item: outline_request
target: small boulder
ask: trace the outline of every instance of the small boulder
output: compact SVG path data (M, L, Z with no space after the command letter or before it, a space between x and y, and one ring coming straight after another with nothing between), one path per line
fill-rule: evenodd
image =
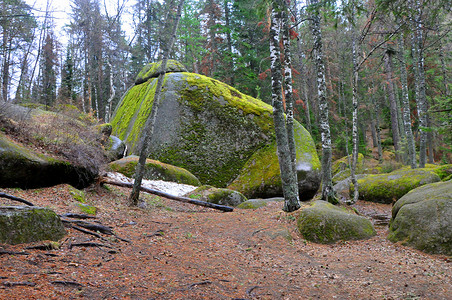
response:
M228 189L222 188L216 188L208 185L199 187L193 191L186 194L185 197L221 205L231 206L235 207L248 200L244 195L236 191Z
M441 254L452 256L452 180L444 182L439 182L426 185L416 188L405 195L396 202L392 210L392 218L390 224L390 232L387 238L393 242L401 242L404 244L429 253Z
M47 208L22 206L0 206L0 243L13 244L27 243L45 240L49 240L56 241L62 238L66 233L66 232L60 219L55 212Z
M260 199L250 199L244 202L237 206L237 208L244 209L255 209L266 206L271 202L279 202L284 201L284 198L276 197L278 198Z
M196 186L200 186L201 184L198 178L188 171L186 169L163 163L162 162L150 159L146 159L144 178L151 180L161 180ZM110 163L109 165L110 169L114 171L122 174L130 178L134 178L136 167L138 163L139 157L132 155Z
M440 181L440 177L431 168L413 169L404 168L385 174L368 175L363 178L358 180L359 199L380 203L390 204L396 201L411 190L423 185L435 182ZM350 194L352 194L355 186L351 185L351 190Z
M118 160L124 157L124 155L126 151L126 144L121 140L117 137L113 135L109 136L108 142L106 146L107 154L108 158L112 161Z
M358 240L371 238L376 232L371 222L365 218L349 212L343 208L337 207L325 201L318 200L313 202L309 207L303 209L298 216L297 221L299 231L304 238L309 241L326 244L335 242L341 240Z

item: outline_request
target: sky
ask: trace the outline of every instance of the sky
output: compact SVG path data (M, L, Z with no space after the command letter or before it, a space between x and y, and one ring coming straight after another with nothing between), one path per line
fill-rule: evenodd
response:
M35 16L44 16L46 8L47 2L49 1L55 24L54 32L61 38L64 38L64 26L69 23L69 15L71 11L71 0L24 0L27 4L34 8L33 12ZM119 1L125 1L127 6L125 13L129 12L131 7L135 2L135 0L100 0L101 6L101 10L103 13L103 5L104 1L112 14ZM124 30L131 31L131 24L127 22L127 18L125 14L122 19L124 26ZM64 40L59 40L64 44L67 42Z

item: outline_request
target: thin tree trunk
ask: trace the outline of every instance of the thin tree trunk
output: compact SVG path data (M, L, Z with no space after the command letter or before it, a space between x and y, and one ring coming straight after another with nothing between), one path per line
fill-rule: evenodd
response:
M144 173L144 169L149 147L154 130L155 123L160 103L160 96L166 71L168 58L172 50L174 42L175 42L177 29L181 15L182 8L185 0L180 0L177 9L177 13L172 30L171 35L166 46L165 51L163 51L163 59L161 63L155 94L150 117L147 118L144 129L144 134L140 149L140 154L138 163L136 168L134 185L129 200L129 206L135 206L138 204L140 189Z
M416 163L416 159L415 144L411 125L410 110L408 89L407 74L404 44L403 36L400 36L399 41L399 52L398 52L400 64L400 74L402 90L402 117L404 125L405 135L407 140L408 154L408 160L411 167L413 170L417 167Z
M110 82L110 96L107 100L107 103L105 109L105 122L109 122L111 116L112 102L115 96L116 91L115 90L113 79L113 73L112 66L109 59L107 60L107 64L110 70L110 74L109 78Z
M392 53L389 49L385 51L384 58L384 64L387 82L387 89L388 93L387 95L389 100L390 108L391 126L393 138L394 148L395 150L396 160L400 161L400 137L397 112L397 105L395 95L395 91L393 74L392 59Z
M271 23L270 30L270 49L271 65L272 87L272 94L273 116L277 146L277 152L280 169L282 185L285 202L283 210L287 212L295 211L300 208L298 193L298 186L295 175L293 171L292 163L284 117L284 111L282 99L282 81L279 36L281 17L281 8L276 2L278 1L272 1Z
M376 131L377 143L378 159L380 163L383 161L382 156L382 152L381 135L380 120L379 115L380 111L378 99L376 99L372 96L371 98L372 104L374 108L375 118L375 127ZM374 90L374 83L372 80L372 90Z
M314 41L314 57L317 73L317 86L319 106L319 124L321 137L322 147L322 199L333 203L337 203L332 184L331 166L332 162L332 155L331 140L329 120L328 104L326 94L325 69L322 48L322 39L320 27L320 19L318 11L312 14L312 30ZM315 6L318 4L318 0L314 0L310 2Z
M352 114L352 142L353 146L352 150L351 173L351 181L354 186L354 192L353 196L352 203L357 203L359 195L358 188L358 183L356 177L356 169L358 157L358 145L359 141L358 128L358 97L357 93L358 85L358 80L359 72L358 74L357 51L358 51L356 43L356 30L355 25L351 25L353 26L352 31L353 36L352 41L352 50L353 70L352 105L353 109ZM354 6L353 8L352 17L354 20Z
M229 4L229 0L224 0L225 14L225 23L227 32L226 33L228 50L229 54L228 54L230 74L230 86L234 86L235 82L234 73L234 65L232 47L231 29L230 24L230 15Z
M293 170L295 178L297 178L296 161L296 150L294 132L294 104L293 91L292 80L293 82L292 73L292 67L290 47L289 28L289 21L287 13L287 8L284 8L282 16L282 28L283 26L282 34L284 53L284 63L283 67L284 71L284 87L286 107L286 128L290 153L291 157Z

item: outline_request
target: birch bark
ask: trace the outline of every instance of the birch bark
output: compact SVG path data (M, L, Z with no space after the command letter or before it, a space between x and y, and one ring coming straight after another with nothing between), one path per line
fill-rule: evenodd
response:
M353 110L352 115L352 141L353 147L352 151L351 172L351 180L354 186L354 192L353 196L352 203L356 203L359 197L358 184L356 177L356 169L358 157L358 144L359 140L358 131L358 96L357 94L359 70L358 69L357 54L356 35L356 29L353 24L352 35L352 50L353 72L353 80L352 103ZM354 20L354 6L352 14Z
M283 210L287 212L295 211L300 208L298 192L298 184L293 170L292 161L288 141L286 126L285 127L284 111L282 99L282 81L279 38L281 18L281 11L282 7L279 5L278 0L273 0L272 5L270 35L270 51L271 63L272 85L272 97L273 115L277 146L277 152L280 169L282 185L285 202Z
M410 111L409 100L408 87L407 78L407 74L404 43L403 36L399 36L399 49L398 53L400 64L400 74L402 90L402 115L404 126L405 133L407 141L408 151L408 160L411 167L413 169L417 168L416 161L416 156L414 138L411 125Z
M328 104L326 94L325 69L322 47L322 37L320 27L320 18L318 10L313 12L311 17L312 21L312 28L311 28L314 40L314 58L317 74L317 87L319 107L319 123L322 146L322 162L321 160L322 168L322 199L336 204L337 202L332 185L331 164L332 157L331 138L329 121ZM312 0L311 3L314 7L318 4L318 0Z

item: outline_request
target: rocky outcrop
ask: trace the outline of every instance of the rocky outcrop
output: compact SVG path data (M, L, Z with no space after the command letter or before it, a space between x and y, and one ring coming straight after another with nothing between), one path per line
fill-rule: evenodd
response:
M228 189L222 188L217 188L210 186L201 186L193 191L186 194L185 197L203 201L211 203L235 207L248 200L244 195L236 191Z
M201 184L198 178L188 171L182 168L160 162L155 160L147 159L145 164L144 179L153 180L161 180L196 186L202 185ZM134 177L136 168L139 158L138 156L129 156L110 163L109 165L110 169L114 171L122 174L130 178Z
M430 253L443 254L452 256L452 180L429 184L415 189L411 191L397 201L392 210L392 218L390 224L390 232L387 238L394 242L402 242L402 244L411 246L417 249Z
M259 191L271 191L272 195L282 195L282 189L278 185L279 167L275 158L276 148L271 106L244 94L221 82L205 76L184 72L173 72L166 75L150 151L150 158L187 169L200 179L201 183L226 188L239 175L247 181L248 170L241 172L246 165L250 171L253 165L265 165L267 169L252 169L256 178L252 184L261 187ZM128 91L116 108L112 121L113 133L126 143L130 152L136 155L144 124L151 111L157 79L152 77L140 84L148 76L140 76L143 80L137 80L137 84ZM300 188L307 198L317 191L320 181L320 163L311 137L300 124L296 122L298 146L297 156L299 168ZM241 182L229 187L245 194L256 189L245 186ZM146 68L142 73L147 73L153 66ZM271 171L269 176L262 173Z
M306 240L318 243L333 243L340 240L354 240L367 239L377 234L372 224L368 219L349 212L342 208L335 206L328 202L319 200L312 203L312 205L302 210L297 218L298 229L301 234Z
M368 175L358 180L359 199L381 203L392 203L396 201L411 190L423 185L435 182L440 181L440 177L435 172L434 168L413 169L403 168L390 173L384 174ZM351 185L351 190L353 190L353 185Z
M0 133L0 187L17 187L26 189L30 188L47 187L63 183L67 183L78 188L83 188L92 183L97 175L86 168L75 166L67 162L51 158L44 155L35 153L31 150L23 146L12 141Z
M44 240L49 240L56 241L62 238L66 233L61 221L54 211L47 208L37 207L13 206L0 206L0 243L13 244L27 243Z

